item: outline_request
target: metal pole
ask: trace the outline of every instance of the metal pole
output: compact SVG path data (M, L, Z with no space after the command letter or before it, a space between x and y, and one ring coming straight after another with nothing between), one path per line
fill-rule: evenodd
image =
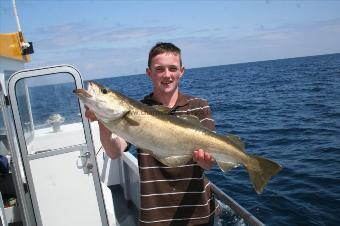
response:
M22 31L21 28L19 19L16 6L16 1L14 0L12 0L13 8L14 15L16 20L16 23L18 32L21 32Z
M244 219L245 222L250 225L255 226L264 226L264 224L254 216L241 206L234 200L217 187L216 185L211 182L210 181L212 190L213 191L217 198L227 205L237 214Z

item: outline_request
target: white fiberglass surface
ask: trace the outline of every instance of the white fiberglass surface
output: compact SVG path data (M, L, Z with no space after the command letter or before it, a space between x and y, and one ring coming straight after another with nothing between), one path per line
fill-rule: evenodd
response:
M56 226L62 225L67 226L81 225L84 226L102 225L99 211L98 210L98 204L93 179L90 173L85 175L79 159L80 151L75 151L60 155L50 156L48 160L41 158L29 161L32 173L33 181L42 223L43 225Z

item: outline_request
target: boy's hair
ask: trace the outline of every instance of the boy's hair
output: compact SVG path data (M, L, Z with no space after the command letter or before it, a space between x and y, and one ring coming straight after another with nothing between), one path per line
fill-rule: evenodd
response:
M155 46L152 47L149 53L148 64L149 69L151 65L152 58L160 54L165 53L172 53L177 55L178 54L180 58L180 66L182 66L181 51L178 47L171 43L161 42L157 42Z

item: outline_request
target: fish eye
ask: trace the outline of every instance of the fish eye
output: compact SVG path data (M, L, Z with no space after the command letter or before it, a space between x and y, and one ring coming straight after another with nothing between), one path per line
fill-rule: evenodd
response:
M105 88L104 88L101 90L103 94L107 94L108 92L109 91Z

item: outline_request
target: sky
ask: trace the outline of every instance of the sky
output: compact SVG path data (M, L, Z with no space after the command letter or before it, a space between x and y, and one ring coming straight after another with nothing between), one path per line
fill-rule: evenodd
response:
M78 68L85 79L92 79L145 73L149 49L157 42L172 42L181 48L184 67L193 68L286 58L317 55L333 53L340 53L340 0L302 0L298 1L288 0L209 1L191 0L174 1L168 0L129 1L101 0L16 0L17 8L22 29L26 40L33 42L35 52L32 56L32 62L25 67L36 67L59 64L70 64ZM0 0L0 32L16 32L16 27L11 0Z

